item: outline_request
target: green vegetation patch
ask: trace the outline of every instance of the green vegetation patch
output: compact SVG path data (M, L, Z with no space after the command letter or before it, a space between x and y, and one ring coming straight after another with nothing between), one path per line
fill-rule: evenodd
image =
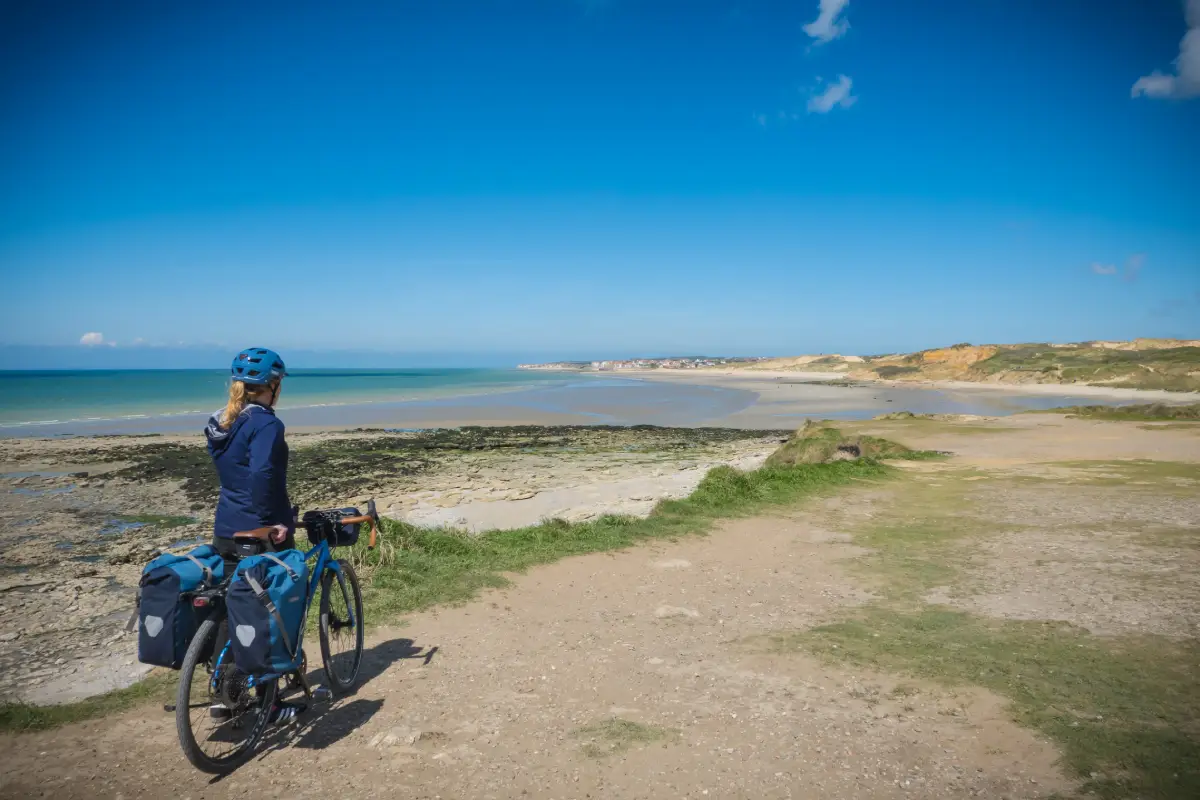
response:
M883 365L871 368L881 379L888 379L903 375L916 373L920 372L920 368L916 366Z
M860 458L877 459L910 459L914 460L937 458L943 455L927 451L915 451L901 444L888 440L866 435L845 436L840 429L828 426L824 423L810 420L767 459L767 465L774 467L827 463L839 460Z
M155 670L150 676L131 686L77 702L59 705L41 706L22 703L0 704L0 730L16 732L43 730L71 723L80 722L118 712L154 701L166 704L174 701L178 680L178 673L165 670Z
M1184 420L1200 421L1200 403L1185 405L1171 405L1160 403L1114 406L1093 405L1061 407L1033 413L1050 413L1065 414L1072 417L1108 420L1127 420L1131 421Z
M996 620L925 603L924 598L933 587L969 588L979 550L974 543L1003 529L971 514L972 475L944 472L911 481L893 509L857 531L855 542L872 550L861 564L876 581L883 600L860 609L844 620L805 631L781 633L771 638L771 646L779 652L806 651L828 659L900 675L931 679L950 685L978 685L1010 698L1014 719L1051 737L1063 749L1065 766L1083 782L1082 790L1104 798L1200 798L1200 642L1155 636L1099 637L1065 623ZM1075 462L1075 467L1100 471L1121 468L1156 477L1196 471L1200 466L1149 462ZM1193 537L1195 532L1156 530L1146 535ZM1128 485L1128 477L1117 474L1113 485Z
M1066 467L1073 472L1072 481L1107 486L1150 486L1153 490L1169 491L1173 488L1188 487L1200 482L1200 463L1161 461L1141 459L1106 461L1074 461L1054 462L1053 466Z
M586 726L582 727L573 732L574 736L582 741L582 753L591 758L600 758L622 753L636 746L673 741L679 738L679 731L658 726L644 724L619 718L611 718Z
M1186 391L1200 390L1200 347L1185 347L1139 350L1117 350L1091 346L1055 347L1034 344L1002 348L992 356L975 364L971 369L982 377L1002 372L1034 373L1053 382L1112 383L1135 388Z
M878 606L866 609L858 618L775 638L775 647L781 650L800 649L872 669L929 678L949 684L982 686L1010 698L1015 719L1053 738L1063 750L1066 765L1085 782L1083 789L1105 798L1200 798L1200 646L1195 641L1175 642L1158 636L1102 638L1062 623L995 621L931 606L917 613L905 613Z

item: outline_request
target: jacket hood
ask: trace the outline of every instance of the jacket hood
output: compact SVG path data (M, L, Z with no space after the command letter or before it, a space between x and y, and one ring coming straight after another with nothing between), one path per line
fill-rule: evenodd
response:
M264 413L274 414L273 410L250 402L233 423L228 430L222 429L220 425L220 419L224 412L224 407L215 411L210 417L204 431L208 442L214 452L223 449L249 417L255 413Z

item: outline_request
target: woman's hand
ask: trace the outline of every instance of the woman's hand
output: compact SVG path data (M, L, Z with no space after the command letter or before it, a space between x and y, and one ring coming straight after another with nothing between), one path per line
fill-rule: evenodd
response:
M274 526L274 530L270 535L271 540L276 544L282 543L287 537L289 529L286 525L279 524Z

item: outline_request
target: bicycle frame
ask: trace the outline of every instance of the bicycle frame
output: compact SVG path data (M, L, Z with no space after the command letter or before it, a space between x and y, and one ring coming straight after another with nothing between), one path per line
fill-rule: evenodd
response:
M316 562L312 568L307 590L307 598L293 658L298 658L302 649L303 636L306 629L309 611L316 595L319 582L326 570L333 571L340 586L345 592L345 586L340 564L332 555L332 550L326 541L322 541L304 554L306 562L316 555ZM210 679L211 687L215 691L221 665L230 654L231 643L227 640L223 645L220 653L214 663L213 674ZM248 677L247 688L252 688L266 681L274 680L291 673L283 672ZM351 625L355 624L353 608L348 606L347 611L350 617L349 621Z

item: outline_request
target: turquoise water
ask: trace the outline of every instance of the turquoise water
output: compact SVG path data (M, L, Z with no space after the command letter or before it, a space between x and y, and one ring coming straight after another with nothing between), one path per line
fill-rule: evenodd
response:
M76 371L0 371L0 428L49 423L129 419L179 414L208 413L223 405L227 394L228 374L225 370L84 370ZM553 385L564 379L554 374L511 370L459 369L357 370L296 370L285 380L279 404L279 410L362 403L432 400L441 397L484 394Z

